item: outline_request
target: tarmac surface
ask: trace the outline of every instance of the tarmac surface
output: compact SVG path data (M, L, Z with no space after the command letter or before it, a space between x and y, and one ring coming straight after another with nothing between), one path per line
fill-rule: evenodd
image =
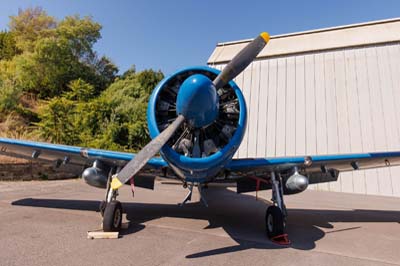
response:
M256 200L253 194L238 195L231 190L221 187L211 187L204 191L210 207L205 207L194 198L194 202L182 207L177 205L187 193L180 185L157 181L155 191L137 189L133 200L129 187L123 188L119 193L126 215L125 220L130 222L129 228L122 231L119 239L87 239L87 231L99 228L101 222L100 215L97 211L99 202L104 196L104 191L88 186L81 180L62 181L0 182L0 265L230 265L400 265L400 198L380 197L328 192L310 191L285 197L289 213L287 230L292 243L291 247L283 247L273 244L265 237L264 218L268 201ZM266 192L259 192L266 199L271 195Z

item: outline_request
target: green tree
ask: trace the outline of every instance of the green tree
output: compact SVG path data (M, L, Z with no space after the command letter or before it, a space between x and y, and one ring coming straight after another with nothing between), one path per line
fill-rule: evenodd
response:
M103 91L101 90L107 87L113 83L115 79L118 72L118 69L114 63L110 59L105 56L102 56L101 58L97 60L94 64L94 69L97 79L92 83L97 86L96 87L102 89L97 92Z
M0 118L4 117L3 115L16 110L18 106L18 103L21 92L18 87L13 86L13 84L11 80L0 80L0 110L1 114Z
M43 102L39 109L39 116L41 120L37 125L39 129L39 133L40 137L48 141L70 145L78 143L79 141L74 123L75 110L75 106L74 102L65 98L60 97L56 97L48 101Z
M2 31L1 33L0 31L0 60L9 60L13 58L16 54L20 53L19 49L17 49L15 40L12 33L6 31Z
M113 108L116 116L113 122L118 125L114 131L116 137L113 141L128 150L136 151L143 147L150 140L148 135L146 111L149 98L153 89L164 76L160 71L145 70L138 73L131 71L127 74L122 75L123 78L118 79L112 84L101 94L100 98L106 99Z
M9 60L0 60L0 113L1 111L0 119L6 117L7 114L13 111L17 110L19 98L20 98L22 91L18 84L15 76L16 66L14 62Z
M121 79L125 79L129 77L131 75L137 74L136 73L136 66L134 65L132 65L129 69L124 72L120 77Z
M44 99L56 96L60 96L64 91L68 91L68 84L72 81L80 78L93 85L95 89L94 92L96 96L109 85L113 81L118 70L116 66L106 57L99 57L93 49L93 45L101 37L100 33L101 27L100 23L95 22L89 17L69 16L58 22L54 18L49 16L40 8L33 8L18 12L18 16L11 17L10 28L10 32L15 36L16 46L22 50L22 54L16 58L18 80L21 82L21 86L25 91L37 94Z
M151 70L145 70L139 73L137 77L138 81L141 85L141 87L146 95L149 96L155 87L164 77L163 73L159 70L160 71L154 71L150 69Z
M88 83L81 79L71 81L68 85L69 91L64 94L64 97L70 100L78 101L82 102L81 101L85 102L90 100L94 95L94 86Z
M69 45L67 40L50 39L46 38L37 41L35 51L34 53L25 53L15 58L17 66L17 71L16 73L21 84L19 85L26 91L39 95L40 98L49 98L61 95L67 88L67 84L72 80L79 78L79 62L73 57L69 51L68 46Z
M119 150L124 148L122 146L116 143L119 127L116 115L110 102L102 98L98 98L86 103L80 103L77 107L77 114L75 123L76 127L79 132L80 144L84 146L94 147L98 148Z
M9 26L10 30L14 35L16 42L16 46L23 51L31 52L34 50L36 41L43 38L54 36L54 29L56 26L56 21L54 17L48 15L42 8L38 7L28 8L24 10L19 9L17 16L10 16L10 21Z
M96 57L96 55L92 48L95 42L96 43L101 36L100 31L102 27L99 23L94 22L90 17L85 17L81 18L77 15L74 16L69 16L65 17L62 21L60 21L56 28L57 38L64 39L69 41L69 47L73 55L80 60L89 64L93 62Z
M118 77L118 69L108 57L98 55L92 46L100 39L101 25L88 17L70 16L58 21L39 7L20 10L17 16L10 17L9 31L0 33L0 122L7 120L18 125L25 124L24 136L31 136L30 131L34 128L33 134L44 140L71 145L78 145L117 150L136 151L142 148L149 140L146 117L147 104L152 90L163 77L161 71L145 70L137 73L134 66Z

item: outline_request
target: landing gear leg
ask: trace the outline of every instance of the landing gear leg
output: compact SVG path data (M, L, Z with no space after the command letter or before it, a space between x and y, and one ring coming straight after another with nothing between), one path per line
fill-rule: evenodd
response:
M203 191L204 185L203 188L201 183L198 184L198 189L200 197L200 201L204 204L205 207L208 207L208 204L203 194Z
M121 203L115 199L118 197L118 190L113 190L111 187L112 172L110 170L109 178L107 186L106 200L101 203L100 207L100 211L103 217L102 223L103 231L106 232L112 232L119 231L121 227L122 219L122 214L123 212Z
M192 184L186 184L185 182L184 187L187 186L188 190L189 190L187 194L181 204L180 202L178 205L181 206L185 205L188 201L191 201L193 188L194 185Z
M265 216L266 224L266 228L267 236L275 243L282 245L289 245L290 241L285 231L285 222L287 214L286 208L283 199L283 195L282 180L280 176L277 179L275 172L271 172L272 190L272 197L273 205L268 207L266 211L266 218Z

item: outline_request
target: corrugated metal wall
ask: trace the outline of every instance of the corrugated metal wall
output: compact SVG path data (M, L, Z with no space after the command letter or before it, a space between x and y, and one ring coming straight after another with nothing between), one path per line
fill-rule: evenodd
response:
M247 102L248 112L248 130L235 157L262 157L348 153L400 150L400 86L400 43L368 46L356 48L348 48L322 52L308 53L256 60L239 76L234 80L242 89ZM342 173L337 182L314 185L314 189L381 195L400 196L400 167ZM222 70L223 64L213 66Z

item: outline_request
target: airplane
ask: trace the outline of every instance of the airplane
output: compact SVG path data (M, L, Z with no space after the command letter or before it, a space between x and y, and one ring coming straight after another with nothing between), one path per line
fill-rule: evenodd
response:
M265 221L266 233L270 240L281 245L289 245L290 241L285 229L288 215L283 196L305 191L309 184L336 181L340 172L400 165L400 152L384 152L349 154L262 158L233 158L244 136L247 122L246 105L242 92L233 79L243 71L256 57L269 41L269 33L263 32L255 38L232 59L221 71L208 67L190 67L176 72L162 80L153 91L149 101L147 112L148 128L152 140L137 154L14 139L0 138L0 154L17 157L53 162L56 167L79 166L83 168L82 176L86 183L95 187L106 189L105 198L101 203L99 208L102 216L102 226L104 231L118 231L121 227L123 209L121 203L117 200L119 188L125 184L131 186L133 194L136 187L154 189L155 177L179 179L188 192L181 205L191 200L193 188L197 187L203 205L208 205L202 191L211 183L236 183L238 193L272 189L272 205L266 208Z

